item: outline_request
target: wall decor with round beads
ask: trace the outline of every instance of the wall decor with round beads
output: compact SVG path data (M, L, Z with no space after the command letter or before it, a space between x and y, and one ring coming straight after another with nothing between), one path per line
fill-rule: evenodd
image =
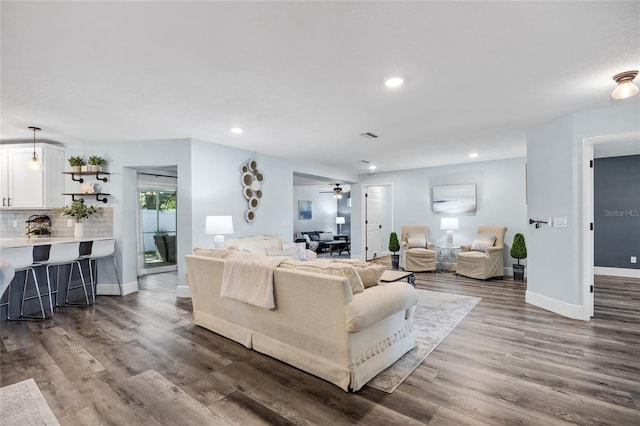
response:
M247 200L248 208L245 214L245 220L250 223L254 222L256 217L256 212L259 207L261 199L263 194L262 189L262 185L264 181L264 173L258 169L256 159L251 159L241 165L241 181L243 188L243 195Z

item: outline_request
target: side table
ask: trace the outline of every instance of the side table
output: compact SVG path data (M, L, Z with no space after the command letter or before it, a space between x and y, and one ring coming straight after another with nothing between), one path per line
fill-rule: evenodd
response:
M408 283L415 287L415 276L413 272L400 270L385 270L380 278L380 282L387 283L396 282L402 280L406 277Z
M446 246L438 246L437 250L436 269L439 271L443 271L456 272L456 254L461 251L461 246L454 246L450 247Z

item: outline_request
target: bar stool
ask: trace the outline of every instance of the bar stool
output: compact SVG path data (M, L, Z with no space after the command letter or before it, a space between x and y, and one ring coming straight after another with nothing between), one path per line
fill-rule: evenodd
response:
M48 293L41 294L35 270L36 265L33 261L33 246L26 246L24 247L8 247L0 249L0 258L5 262L12 266L16 275L20 272L25 272L21 304L20 318L11 318L11 284L13 280L10 282L6 291L8 298L6 303L7 309L7 320L45 320L47 318L42 300L42 297L47 296L49 300L50 313L53 317L53 305L51 293L51 289L48 282ZM39 304L42 317L24 317L24 300L34 299L38 299ZM29 282L29 272L31 272L36 295L25 299L27 289Z
M115 257L115 239L109 239L107 240L96 240L92 241L91 254L81 256L80 259L88 259L90 272L91 282L95 303L95 296L97 285L97 260L101 258L111 257L113 261L114 266L119 289L119 295L123 296L123 289L119 277L117 265ZM91 266L95 264L95 268Z
M56 266L56 306L72 306L83 305L79 303L71 303L68 301L69 291L76 288L82 288L85 296L86 306L90 305L86 284L79 260L79 242L72 242L68 243L52 244L50 250L48 260L36 262L36 265L42 266L46 266L46 270L47 282L50 289L50 267ZM59 267L69 265L69 274L67 282L64 304L60 304L60 295L59 288L60 284ZM71 287L71 281L74 264L78 269L82 284Z

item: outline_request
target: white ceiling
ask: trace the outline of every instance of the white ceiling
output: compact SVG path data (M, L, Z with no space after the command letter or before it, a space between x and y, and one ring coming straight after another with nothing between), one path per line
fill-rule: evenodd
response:
M542 122L576 111L608 106L614 85L611 75L640 67L640 2L124 2L1 2L1 139L30 139L29 125L43 127L39 138L59 141L69 146L127 140L193 138L278 156L336 165L357 173L367 173L366 159L377 165L380 171L526 156L526 130ZM395 91L383 86L384 77L397 74L405 77L405 85ZM234 125L246 129L241 137L228 132ZM359 136L368 131L381 136L373 141ZM466 156L474 150L480 155L475 161Z

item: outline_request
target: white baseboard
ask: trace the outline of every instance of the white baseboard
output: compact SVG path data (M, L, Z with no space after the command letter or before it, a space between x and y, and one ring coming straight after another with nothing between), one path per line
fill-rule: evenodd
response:
M607 267L599 267L595 266L594 269L594 274L597 275L613 276L617 277L636 278L640 278L640 269L617 268Z
M590 315L582 305L574 305L528 291L526 293L525 301L530 304L572 319L588 321L590 320Z
M96 290L96 295L120 295L120 291L118 283L98 283ZM123 289L123 295L125 295L139 291L138 290L138 284L137 280L124 284Z
M190 288L186 285L177 285L176 290L176 297L185 298L191 298Z

